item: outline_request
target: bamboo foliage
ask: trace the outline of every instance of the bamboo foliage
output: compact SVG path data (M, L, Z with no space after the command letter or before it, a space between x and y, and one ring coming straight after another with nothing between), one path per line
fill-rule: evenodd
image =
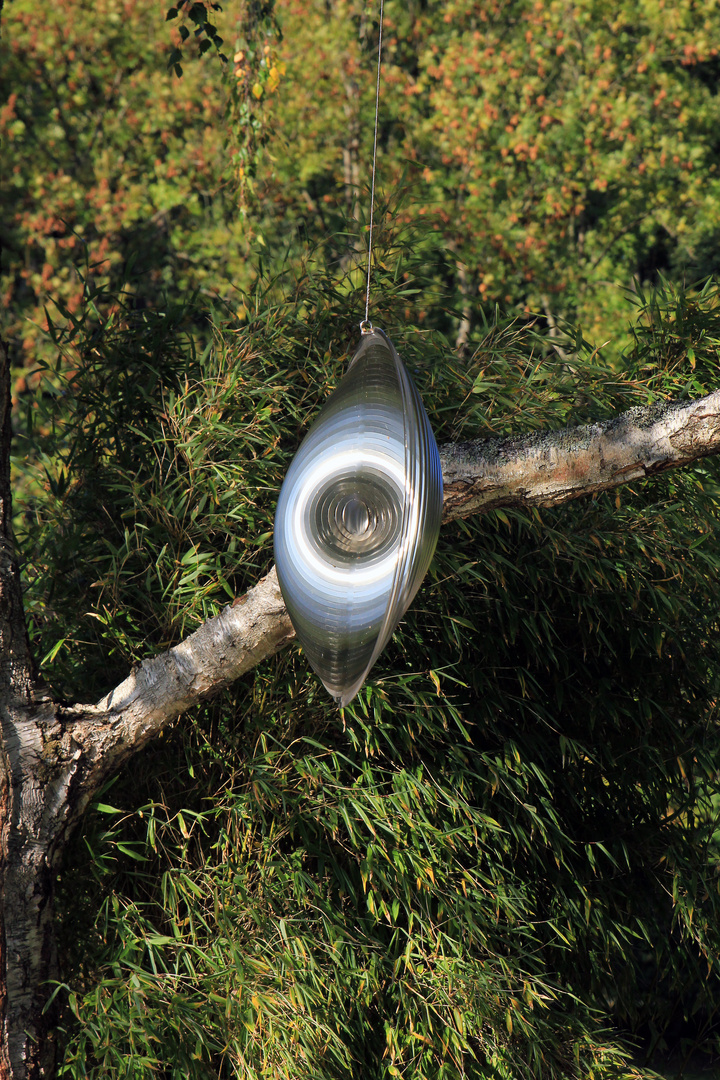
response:
M102 793L72 851L60 881L64 1077L513 1077L637 1077L648 1074L629 1062L621 1030L661 1040L682 1015L693 1018L692 1036L709 1046L717 999L716 678L716 465L710 459L690 470L554 511L500 511L445 526L427 582L356 703L339 715L295 649L265 662L138 757L131 771ZM195 351L187 312L121 311L111 319L71 316L54 341L62 360L28 419L30 438L17 457L24 503L17 524L25 552L31 632L56 690L75 698L105 691L116 668L173 643L268 569L275 493L302 432L343 369L360 299L322 269L318 258L292 288L267 282L245 301L251 318L218 328L213 347ZM423 281L409 273L387 276L388 326L421 389L440 439L598 418L633 403L708 392L718 378L716 292L664 290L642 300L621 368L604 366L602 353L572 334L561 358L540 326L496 320L478 328L469 360L455 361L441 330L421 335L401 323ZM33 487L38 446L48 482Z

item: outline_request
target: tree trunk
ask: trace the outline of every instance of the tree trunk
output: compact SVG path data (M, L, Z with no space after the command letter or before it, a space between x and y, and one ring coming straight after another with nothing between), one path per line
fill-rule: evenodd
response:
M50 1014L41 1011L48 994L45 983L56 975L52 919L52 852L58 814L64 809L55 796L52 754L48 760L43 734L53 707L36 689L23 611L19 569L13 544L9 461L11 430L11 408L9 358L6 344L0 341L0 722L3 744L0 753L0 959L2 965L0 1067L1 1080L52 1076L54 1061Z
M5 698L1 706L8 797L3 803L3 847L2 892L5 972L4 1026L0 1065L0 1077L14 1078L52 1077L55 1058L52 1010L42 1011L48 997L48 981L57 977L52 907L57 824L65 809L57 789L54 764L45 761L44 730L51 726L52 702L31 702L25 705Z
M0 749L0 1080L15 1080L52 1076L55 1058L50 1011L43 1013L48 981L57 974L52 919L52 891L51 838L60 804L53 799L52 764L45 759L43 729L52 705L37 689L24 617L20 576L13 535L10 476L11 412L10 362L7 344L0 338L0 731L3 739Z

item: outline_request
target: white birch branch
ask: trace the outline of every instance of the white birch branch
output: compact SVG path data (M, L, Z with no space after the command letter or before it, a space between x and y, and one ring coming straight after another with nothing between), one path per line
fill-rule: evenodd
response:
M536 435L444 445L440 451L445 489L444 517L446 521L503 506L555 505L587 494L607 490L720 452L720 390L694 402L662 404L631 409L610 421ZM167 653L146 661L95 706L78 706L66 712L66 735L80 751L76 810L80 812L102 779L182 712L230 683L291 641L295 635L280 593L274 567L258 585Z
M483 440L445 445L440 450L444 487L444 521L504 506L549 506L639 480L720 452L720 390L692 402L673 402L633 408L608 421L525 436Z
M68 785L74 788L72 820L81 812L104 777L116 771L125 760L143 746L170 722L189 708L229 685L250 669L285 646L295 635L280 591L274 566L259 583L169 651L144 661L120 684L94 706L80 705L61 711L63 733L60 737L66 759L73 762L73 776Z

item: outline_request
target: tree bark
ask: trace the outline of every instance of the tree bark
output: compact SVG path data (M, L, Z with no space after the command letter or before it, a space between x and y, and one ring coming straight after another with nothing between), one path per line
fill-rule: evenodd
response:
M70 808L65 824L66 829L72 826L107 776L118 771L124 762L182 712L226 687L261 661L277 652L296 636L285 607L274 567L258 584L168 652L144 661L127 678L96 705L81 705L57 709L58 729L56 737L66 760L73 763L73 775L68 781L66 797Z
M13 541L10 478L11 405L9 359L6 344L0 340L0 728L3 734L0 755L0 972L0 1080L51 1076L54 1062L51 1015L42 1011L47 996L44 982L55 975L55 956L52 920L52 865L49 856L54 817L61 808L53 796L54 761L48 756L44 738L45 721L52 705L36 686L24 618L19 570Z
M0 712L3 740L0 750L0 841L2 857L0 884L0 1016L0 1080L36 1080L53 1076L54 1054L51 1016L42 1010L49 993L44 983L56 976L51 914L53 877L69 830L75 825L102 782L178 715L227 685L290 642L295 635L280 593L274 567L258 584L173 649L142 664L96 705L59 706L44 695L34 678L22 609L20 577L12 540L9 478L10 388L7 349L0 347ZM554 505L659 473L720 452L720 394L719 390L700 400L632 409L609 422L523 437L479 440L440 448L445 490L444 521L504 506Z
M479 440L445 445L440 450L444 487L444 521L506 506L550 506L656 475L720 452L720 391L716 391L696 401L663 403L633 408L608 421L526 436Z

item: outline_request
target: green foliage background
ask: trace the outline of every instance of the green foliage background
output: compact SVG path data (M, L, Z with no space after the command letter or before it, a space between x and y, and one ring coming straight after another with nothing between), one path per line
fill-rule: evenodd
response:
M326 257L347 269L361 244L371 146L377 12L366 0L232 0L222 11L181 3L174 18L147 0L64 0L40 10L36 0L12 0L4 14L0 61L0 137L9 166L0 177L5 255L0 287L19 377L43 350L44 306L58 297L75 310L83 295L76 267L90 264L94 280L117 290L131 258L143 276L132 285L147 305L195 292L222 299L242 316L242 295L256 276L258 253L266 266L300 258L309 241L327 243ZM441 5L387 0L379 168L380 191L411 193L402 207L392 200L394 224L428 222L418 235L434 277L470 317L480 303L582 324L590 341L613 339L619 352L626 318L622 289L662 273L691 281L717 272L720 9L716 0L624 0L620 4L601 0L457 0ZM183 77L176 80L166 68L181 51Z
M670 1042L715 1046L720 932L717 814L717 465L713 462L553 511L498 512L445 527L426 583L357 701L340 716L294 647L260 666L137 757L94 803L57 883L61 929L63 1076L86 1078L332 1077L625 1078L652 1075L625 1052L633 1037L647 1050ZM17 510L31 635L46 678L66 700L95 700L145 656L173 644L257 580L272 564L272 520L279 484L308 423L342 374L363 309L357 164L364 160L375 22L364 4L276 4L279 27L265 4L217 13L228 70L214 54L193 62L207 36L179 33L180 24L140 3L70 4L38 21L31 0L13 0L3 25L4 138L17 171L5 175L3 195L15 209L3 273L18 375ZM718 386L718 288L683 286L684 266L710 272L715 224L715 6L656 2L631 15L602 4L388 4L388 112L383 122L383 185L405 193L380 202L375 317L395 341L422 393L439 441L576 424L667 397L697 396ZM172 82L164 67L182 45L183 80Z

